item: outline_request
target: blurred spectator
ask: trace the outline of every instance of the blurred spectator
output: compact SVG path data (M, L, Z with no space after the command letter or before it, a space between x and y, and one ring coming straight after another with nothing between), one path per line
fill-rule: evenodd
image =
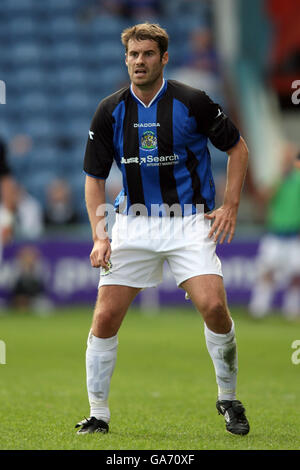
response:
M172 73L172 78L187 84L193 87L204 90L213 100L220 102L221 90L222 84L219 69L218 56L213 42L212 31L208 28L199 28L191 32L189 41L190 43L190 47L189 51L182 62L181 66Z
M294 318L300 315L300 187L300 155L292 146L288 146L282 162L282 179L275 188L264 197L267 201L266 222L267 233L262 239L260 243L257 261L257 276L249 306L250 313L255 317L263 317L268 313L271 307L274 294L277 287L285 287L285 291L282 306L283 314L288 318Z
M22 157L23 156L29 154L33 147L33 143L32 139L29 135L25 134L16 134L12 139L10 143L10 150L13 155Z
M273 34L271 58L271 81L273 88L277 91L282 106L285 107L287 106L293 108L293 104L291 101L291 83L295 80L299 79L300 73L300 32L299 28L300 12L300 4L299 0L267 0L266 4L270 16L273 21Z
M14 216L16 208L17 202L16 194L17 186L11 174L10 168L7 163L6 150L4 142L0 140L0 210L0 259L1 261L2 248L6 243L10 241L13 235L13 230Z
M35 239L39 238L42 234L44 230L43 208L39 201L31 195L23 188L19 187L17 191L18 207L17 205L15 227L18 235L23 238L30 239Z
M9 162L11 166L12 171L16 179L20 181L30 172L30 164L32 155L33 147L33 142L32 137L26 134L17 134L9 141L9 150L10 158Z
M79 222L79 217L74 207L74 202L72 196L71 188L66 180L57 179L51 182L47 188L45 212L44 213L44 220L46 225L51 226L60 226L68 224L73 224Z
M211 0L172 0L170 1L162 1L161 6L164 10L167 16L177 18L188 15L188 16L197 18L202 21L209 22L210 20Z
M162 13L160 2L159 0L124 0L124 16L125 16L133 20L138 22L143 21L151 21L161 15Z
M161 4L161 0L96 0L81 12L81 18L84 20L93 20L96 15L103 15L108 14L112 16L123 17L132 19L136 21L149 21L162 14Z
M15 283L13 287L11 296L12 306L20 311L28 311L28 309L38 312L42 312L46 309L50 309L50 304L45 294L45 288L42 273L43 275L43 270L39 252L34 246L26 246L21 248L17 255L17 274Z

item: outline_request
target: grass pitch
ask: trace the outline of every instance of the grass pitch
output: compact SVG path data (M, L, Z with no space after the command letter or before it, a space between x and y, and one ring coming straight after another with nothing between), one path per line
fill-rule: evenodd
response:
M89 414L85 380L85 349L92 313L89 308L63 309L48 317L39 317L28 314L6 313L0 317L0 339L6 342L7 363L0 366L1 435L0 449L48 449L108 449L148 449L177 450L226 449L255 450L300 449L300 412L299 405L300 383L300 366L292 363L292 342L300 337L300 322L288 322L275 314L257 322L250 318L241 310L231 310L236 326L239 359L238 398L245 404L251 428L249 435L240 438L226 433L223 417L217 415L215 405L217 389L213 367L205 345L202 320L191 307L185 310L167 309L158 314L142 313L137 309L130 310L119 333L119 345L117 365L112 380L110 398L111 417L110 434L104 435L76 436L74 424Z

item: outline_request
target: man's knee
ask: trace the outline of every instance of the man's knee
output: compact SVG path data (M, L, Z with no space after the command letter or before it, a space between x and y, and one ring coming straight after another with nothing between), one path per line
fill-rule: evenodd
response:
M211 320L216 320L222 317L227 317L228 315L228 311L227 307L222 299L215 298L217 299L211 299L207 300L203 306L202 313L206 319Z
M223 299L219 298L215 298L213 299L208 299L202 307L200 311L203 317L205 323L208 328L216 333L226 334L231 330L232 322L229 311L226 304Z
M94 316L93 320L92 329L95 335L101 337L104 332L111 332L112 336L119 328L120 322L121 321L120 317L120 313L114 309L108 307L104 308L98 309L100 310L95 309Z

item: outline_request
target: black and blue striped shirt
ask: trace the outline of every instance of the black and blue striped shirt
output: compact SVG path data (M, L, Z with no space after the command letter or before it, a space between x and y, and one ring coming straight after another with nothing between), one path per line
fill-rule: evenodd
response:
M145 106L135 95L129 85L101 101L93 118L85 153L84 170L90 176L104 179L108 176L114 159L123 175L123 188L115 202L116 210L123 213L130 213L129 208L135 204L144 205L150 215L154 205L163 207L163 205L180 205L183 213L187 214L185 207L190 207L190 213L196 212L196 204L202 204L205 212L214 209L215 189L211 168L211 159L207 144L209 138L213 145L225 152L234 146L240 138L239 131L224 113L219 105L215 103L203 92L173 80L164 81L162 87L149 105Z

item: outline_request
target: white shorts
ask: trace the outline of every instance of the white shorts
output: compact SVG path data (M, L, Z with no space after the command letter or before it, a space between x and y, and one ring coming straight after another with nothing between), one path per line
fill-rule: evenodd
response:
M257 272L259 276L272 272L275 280L281 283L288 283L293 276L300 276L300 236L290 237L282 237L270 234L268 234L262 238L259 246L258 255L256 262L257 264Z
M221 263L215 251L216 243L208 237L211 222L203 217L203 213L184 217L163 217L131 216L116 214L116 220L112 230L112 241L111 245L112 251L110 260L111 266L109 270L100 269L100 278L99 287L103 285L124 285L139 288L155 287L162 281L164 260L167 262L178 286L186 280L192 277L205 274L213 274L222 276Z

